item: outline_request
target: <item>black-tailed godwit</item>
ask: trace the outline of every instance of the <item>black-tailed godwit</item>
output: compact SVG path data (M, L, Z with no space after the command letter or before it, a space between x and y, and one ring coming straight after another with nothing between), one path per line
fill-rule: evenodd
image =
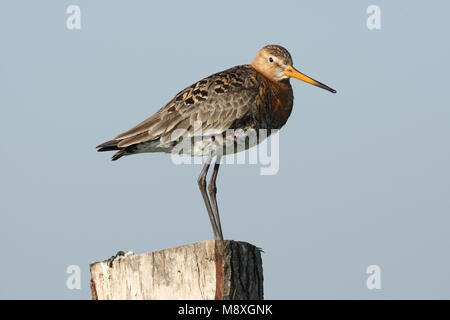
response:
M259 51L251 64L237 66L210 76L199 81L178 93L173 99L153 115L133 128L98 146L98 151L116 151L111 160L117 160L123 156L147 152L185 153L194 156L206 156L207 160L197 181L212 225L215 240L223 240L223 236L216 197L216 180L222 155L243 150L236 147L240 135L244 135L250 131L267 130L279 129L285 124L291 113L293 105L293 92L289 79L293 77L336 94L335 90L303 74L294 68L291 56L286 49L278 45L267 45ZM207 189L206 178L213 157L216 159L212 175ZM247 143L244 148L249 148L261 141L257 138L253 143ZM224 148L231 141L234 147ZM190 141L180 148L182 141Z

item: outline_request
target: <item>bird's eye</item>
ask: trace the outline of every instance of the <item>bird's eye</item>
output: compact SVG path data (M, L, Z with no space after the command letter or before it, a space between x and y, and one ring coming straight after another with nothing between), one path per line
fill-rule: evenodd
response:
M269 57L269 62L271 63L275 62L274 61L272 57Z

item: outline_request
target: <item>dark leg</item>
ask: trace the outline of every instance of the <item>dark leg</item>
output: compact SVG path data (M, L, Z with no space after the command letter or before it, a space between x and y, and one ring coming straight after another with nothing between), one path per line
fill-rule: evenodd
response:
M223 236L222 229L220 221L218 206L216 198L217 189L216 186L216 180L220 164L221 158L219 154L216 159L216 163L215 163L213 171L208 187L209 194L211 201L211 205L213 210L216 223L216 226L219 233L220 239L221 240L223 240Z
M215 221L215 217L206 191L206 177L211 161L212 156L209 156L197 180L199 188L203 198L205 205L207 209L208 213L210 219L214 234L214 239L217 240L221 240L219 232Z

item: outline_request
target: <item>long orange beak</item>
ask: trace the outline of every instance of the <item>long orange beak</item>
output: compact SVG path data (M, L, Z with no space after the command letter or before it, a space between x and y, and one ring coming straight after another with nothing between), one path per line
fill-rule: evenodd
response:
M329 91L336 94L336 90L333 89L324 84L309 77L305 75L297 70L292 66L288 66L284 71L284 73L286 76L295 78L303 81L313 85Z

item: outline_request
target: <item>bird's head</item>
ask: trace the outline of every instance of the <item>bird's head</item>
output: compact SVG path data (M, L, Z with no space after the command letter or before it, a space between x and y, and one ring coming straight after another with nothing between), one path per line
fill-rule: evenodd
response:
M265 76L273 81L280 82L290 78L290 77L298 79L329 91L333 93L337 91L305 75L294 68L290 53L284 48L278 45L267 45L258 52L252 63L253 68Z

